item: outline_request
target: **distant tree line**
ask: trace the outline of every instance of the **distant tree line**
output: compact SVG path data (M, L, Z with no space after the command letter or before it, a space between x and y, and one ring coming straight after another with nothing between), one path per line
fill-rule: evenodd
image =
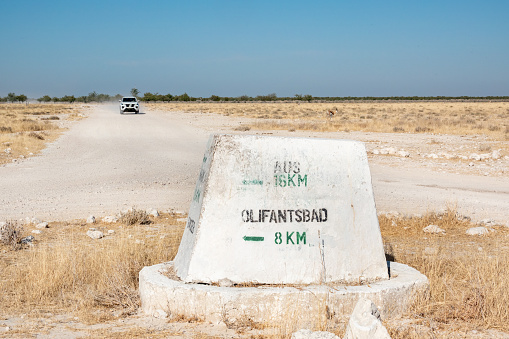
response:
M7 93L9 94L5 97L0 97L0 102L12 102L10 103L19 102L23 102L27 101L27 96L23 94L17 95L14 93Z
M509 96L486 96L482 97L460 96L455 97L451 96L405 96L383 97L316 97L309 94L297 94L293 97L279 97L274 93L264 95L260 95L253 97L245 95L237 97L223 97L215 95L206 98L202 97L190 97L187 93L177 96L170 94L154 94L147 92L142 97L138 97L139 100L148 102L161 101L167 102L170 101L197 101L228 102L267 101L273 102L276 101L302 101L306 102L317 101L325 101L330 102L339 101L425 101L470 100L509 100Z
M509 101L509 96L484 96L480 97L464 96L403 96L381 97L368 96L366 97L318 97L307 94L296 94L292 97L278 97L275 92L265 95L260 95L253 97L246 95L235 97L223 97L216 95L212 95L209 97L194 97L190 96L186 93L179 95L153 93L147 92L139 96L139 89L133 88L130 92L131 95L137 97L140 101L151 102L163 101L161 102L180 101L187 102L191 101L212 102L239 102L260 101L264 102L287 101L301 101L305 102L318 101L334 102L349 101L439 101L488 100ZM69 103L78 102L86 103L116 101L122 98L122 94L117 94L113 96L106 94L101 94L94 91L85 96L66 95L62 97L52 97L45 95L37 99L38 102L65 102ZM0 102L25 102L28 98L25 94L17 95L14 93L8 93L7 97L0 97Z
M86 96L82 96L76 97L73 95L66 95L60 98L56 97L50 97L49 95L45 95L37 99L38 102L67 102L71 103L76 102L88 103L95 102L106 102L111 101L118 100L122 98L122 94L117 94L113 96L106 94L99 94L94 91L90 93Z

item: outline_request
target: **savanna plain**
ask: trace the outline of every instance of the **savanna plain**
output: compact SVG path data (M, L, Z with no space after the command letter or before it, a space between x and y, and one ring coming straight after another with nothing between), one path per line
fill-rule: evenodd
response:
M175 315L162 319L144 315L139 313L138 273L145 266L172 260L176 254L187 216L185 210L160 206L158 215L150 215L140 201L141 208L131 206L118 214L115 222L105 222L98 215L95 224L89 224L83 215L48 222L44 228L36 228L42 220L5 220L1 214L0 276L0 337L75 338L118 338L122 337L157 338L187 337L198 338L288 338L299 329L291 317L278 327L245 319L234 324L212 324ZM408 168L416 172L440 173L506 180L509 175L509 102L378 102L331 103L283 102L279 103L177 102L144 104L142 109L146 116L176 115L205 130L236 133L355 139L365 142L370 162L388 168ZM509 338L509 219L509 191L501 200L508 209L491 211L496 215L493 219L466 214L460 204L454 201L421 213L412 213L397 208L404 201L396 201L379 212L379 221L387 259L411 265L429 278L430 289L426 296L416 299L410 310L400 319L382 319L392 338ZM32 157L45 157L43 149L64 133L73 132L72 127L85 121L96 105L68 104L0 104L0 164L12 168ZM348 319L331 318L316 323L313 330L326 330L343 337ZM102 239L93 239L84 235L90 226L106 234ZM483 235L468 235L466 231L474 227L485 227ZM431 234L422 230L431 224L442 230ZM21 241L32 234L34 241Z

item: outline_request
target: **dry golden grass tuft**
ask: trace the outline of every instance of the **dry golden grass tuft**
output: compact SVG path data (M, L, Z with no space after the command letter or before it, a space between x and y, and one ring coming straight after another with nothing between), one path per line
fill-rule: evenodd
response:
M171 260L176 254L184 226L182 222L176 220L181 216L174 214L163 214L149 226L137 225L127 227L121 224L95 224L95 228L107 234L108 229L116 232L99 240L93 240L86 236L88 225L82 222L70 223L52 223L50 228L37 237L38 241L31 247L22 251L11 252L5 245L0 253L0 288L3 292L0 296L0 310L27 313L41 309L56 309L89 313L94 309L107 307L120 309L127 313L133 313L139 306L138 290L138 272L145 266Z
M395 132L454 134L454 135L473 134L485 134L497 140L509 140L509 102L396 102L387 103L381 102L359 103L309 103L295 102L255 103L238 103L222 102L218 103L184 102L173 102L169 103L146 103L148 109L205 113L216 113L228 116L236 116L261 119L247 127L262 130L272 129L287 130L340 131ZM338 113L331 117L327 116L327 110L338 107Z
M509 294L506 289L509 284L509 229L503 226L495 227L487 236L470 236L465 233L468 228L476 226L466 218L460 216L451 208L442 214L430 213L418 218L380 216L380 225L388 258L414 267L427 276L430 282L430 292L428 297L422 300L417 300L410 315L420 325L426 325L428 333L425 337L433 337L429 324L437 331L451 331L495 328L507 331L509 327ZM415 327L399 328L395 326L389 329L393 338L408 338ZM445 230L446 234L427 234L421 230L430 224L434 224ZM422 332L416 332L415 337L423 337Z
M147 212L142 210L132 209L121 215L119 219L120 222L128 226L134 225L137 224L144 225L152 223L149 217L150 216L146 213Z
M61 120L74 120L79 117L78 112L82 109L82 105L58 104L0 104L0 164L11 162L12 160L30 156L37 153L44 148L46 143L55 140L59 135L61 128L54 122Z

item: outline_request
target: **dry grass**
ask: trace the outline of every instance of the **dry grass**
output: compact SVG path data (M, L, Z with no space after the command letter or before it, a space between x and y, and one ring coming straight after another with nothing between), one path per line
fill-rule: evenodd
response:
M18 250L22 248L22 241L24 230L22 226L15 221L7 221L4 225L0 226L0 243L11 248L11 250Z
M452 134L456 135L471 134L485 134L497 140L509 140L509 102L423 102L385 103L381 102L363 103L226 103L171 102L173 103L146 103L148 109L159 110L210 113L216 113L228 116L237 116L260 119L247 127L262 130L270 129L291 130L338 131L397 132ZM331 118L327 116L326 111L337 108L339 113Z
M485 236L471 236L464 234L468 228L476 226L449 209L445 214L431 213L419 218L391 217L380 216L380 224L387 255L394 260L414 267L427 276L430 282L430 293L428 298L416 301L411 315L420 325L426 325L428 333L425 337L432 337L433 331L440 333L440 330L448 332L493 328L508 331L509 327L509 294L506 289L509 284L509 231L505 226L493 227L494 231ZM446 231L445 235L426 234L421 229L431 224L437 225ZM410 332L395 327L390 329L393 338L408 338ZM423 332L417 333L414 337L423 337Z
M135 224L146 225L151 223L149 216L146 212L142 210L132 209L121 215L119 219L120 222L128 226L135 225Z
M23 158L36 154L45 147L45 144L54 140L59 136L61 129L55 122L61 120L72 120L79 117L77 112L82 109L82 105L56 104L32 104L28 105L22 104L0 104L0 164L11 162L15 159Z
M93 226L104 232L112 228L116 233L99 240L93 240L84 235L89 226L82 221L67 223L52 223L33 246L14 252L7 244L0 248L0 307L4 312L37 314L50 311L77 312L82 320L94 323L111 320L111 313L97 313L97 310L117 309L126 314L131 314L139 307L138 286L138 274L142 267L171 260L176 254L185 223L182 215L164 214L158 218L150 217L152 225L98 224ZM406 319L411 325L401 325L401 321L386 323L392 338L445 338L454 333L464 333L469 330L497 329L509 332L509 292L509 229L501 226L493 227L494 231L485 236L467 236L464 231L475 225L451 209L442 214L430 213L420 217L379 216L380 225L388 258L415 267L430 279L430 292L427 297L416 301ZM291 317L275 329L268 325L250 323L248 319L235 324L238 334L256 328L263 329L269 338L289 338L296 329L296 318ZM339 320L320 315L314 330L326 330L342 336L348 319ZM440 235L424 233L422 229L431 224L437 225L447 232ZM144 329L131 329L134 336L150 333Z
M50 309L83 312L90 314L92 310L103 307L122 309L126 313L130 313L137 309L139 304L138 290L138 273L145 266L171 260L176 254L184 226L183 222L177 222L178 214L165 214L160 217L150 226L133 226L127 227L120 224L95 224L95 228L103 231L106 235L108 229L115 230L114 234L99 240L93 240L86 236L87 225L82 222L70 223L55 223L41 235L33 246L23 251L12 252L7 246L3 247L4 251L0 252L0 288L3 292L0 296L0 309L15 313L27 313Z

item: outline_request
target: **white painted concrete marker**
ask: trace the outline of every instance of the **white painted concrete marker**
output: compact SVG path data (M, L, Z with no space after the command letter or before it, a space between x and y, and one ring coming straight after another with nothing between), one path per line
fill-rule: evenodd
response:
M294 284L354 283L388 279L388 273L375 206L366 152L363 144L355 141L236 135L212 135L209 141L191 205L188 220L174 265L177 274L182 281L212 283L226 278L235 283Z

